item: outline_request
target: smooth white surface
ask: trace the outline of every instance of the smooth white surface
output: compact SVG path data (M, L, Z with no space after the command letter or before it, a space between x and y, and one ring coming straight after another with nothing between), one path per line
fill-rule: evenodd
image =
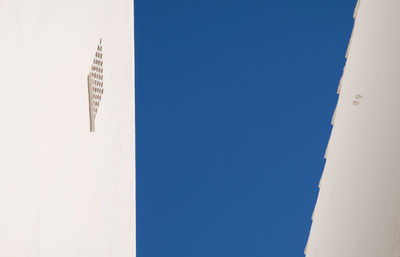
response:
M133 0L0 0L0 221L0 257L112 257L135 257L135 218L134 85L133 20ZM96 118L96 133L90 133L89 126L87 76L100 38L102 38L104 67L104 93Z
M400 0L360 0L357 11L351 43L341 85L340 95L336 111L326 164L320 186L320 191L313 217L313 223L306 252L307 257L400 257L400 32Z

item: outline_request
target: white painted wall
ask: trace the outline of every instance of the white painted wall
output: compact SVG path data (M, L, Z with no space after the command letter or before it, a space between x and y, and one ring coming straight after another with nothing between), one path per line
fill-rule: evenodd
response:
M320 186L320 191L313 217L313 223L306 253L307 257L400 257L400 28L400 0L360 0L356 15L354 28L345 68L331 137L327 153L327 159Z
M0 0L0 247L0 257L135 257L135 156L134 91L133 0ZM89 116L87 78L100 37L102 38L104 67L104 93L96 117L96 133L89 133Z

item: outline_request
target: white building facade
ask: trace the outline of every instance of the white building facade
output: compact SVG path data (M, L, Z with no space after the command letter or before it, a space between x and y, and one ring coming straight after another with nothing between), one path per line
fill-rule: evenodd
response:
M0 0L0 208L0 257L135 257L135 116L134 93L134 39L133 0Z
M400 29L400 0L359 0L354 14L355 24L346 56L347 60L338 90L339 98L332 122L333 127L326 153L326 163L319 187L320 191L313 215L313 223L305 253L307 257L400 257Z

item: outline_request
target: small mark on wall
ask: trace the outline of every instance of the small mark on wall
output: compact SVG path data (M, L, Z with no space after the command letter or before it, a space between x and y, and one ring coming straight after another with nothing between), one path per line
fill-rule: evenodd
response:
M355 106L358 106L362 101L363 100L363 96L359 94L355 95L353 102L354 107Z
M88 78L88 85L89 103L90 125L90 131L93 132L95 131L95 119L97 115L102 96L104 91L103 88L103 58L102 60L103 55L102 48L102 39L100 39L90 71Z

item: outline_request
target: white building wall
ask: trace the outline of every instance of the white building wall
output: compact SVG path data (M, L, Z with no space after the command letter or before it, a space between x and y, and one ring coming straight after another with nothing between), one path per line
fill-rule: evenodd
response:
M340 94L333 124L333 128L327 151L325 168L321 179L319 195L313 217L313 223L306 251L307 257L400 257L400 28L400 0L360 0L355 15L355 24L340 88Z
M133 34L133 0L0 0L0 247L0 257L135 257L135 180L134 67ZM100 37L103 45L104 91L96 117L96 131L90 134L89 127L88 88L87 80Z

